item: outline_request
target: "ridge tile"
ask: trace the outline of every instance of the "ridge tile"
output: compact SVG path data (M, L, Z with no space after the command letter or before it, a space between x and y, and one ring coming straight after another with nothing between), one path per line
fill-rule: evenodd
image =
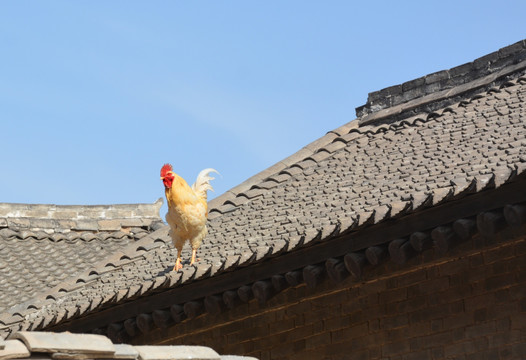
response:
M27 358L30 356L30 352L22 342L18 340L5 340L3 349L0 349L0 360L4 359Z
M135 346L134 348L138 351L140 360L181 360L185 359L204 360L221 360L220 355L210 348L201 346L187 346L181 345L177 346L173 345L171 346Z
M28 350L35 352L45 352L52 353L56 352L89 354L94 356L105 355L111 355L115 353L115 349L112 342L105 336L93 334L77 334L65 332L63 333L21 331L14 334L13 339L18 339L24 342Z

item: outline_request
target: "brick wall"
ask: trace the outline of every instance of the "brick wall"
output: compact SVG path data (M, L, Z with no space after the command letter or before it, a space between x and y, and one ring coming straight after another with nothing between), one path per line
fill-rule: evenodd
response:
M512 241L495 242L481 250L474 250L481 241L475 238L472 243L446 257L437 258L427 253L404 266L396 267L392 263L369 272L363 283L350 279L337 286L327 281L317 289L311 290L304 285L286 290L261 307L254 301L218 315L203 315L192 320L188 320L168 329L154 331L138 341L163 344L196 344L210 346L220 353L252 355L260 359L434 359L516 359L526 357L526 239L518 238Z

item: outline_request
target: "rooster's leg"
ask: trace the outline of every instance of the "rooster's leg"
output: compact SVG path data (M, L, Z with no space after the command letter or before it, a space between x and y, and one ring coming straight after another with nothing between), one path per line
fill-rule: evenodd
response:
M197 261L199 260L196 256L197 249L192 249L192 254L191 261L190 265L192 265Z
M176 263L172 271L179 271L183 267L181 263L181 259L179 255L179 252L177 258Z

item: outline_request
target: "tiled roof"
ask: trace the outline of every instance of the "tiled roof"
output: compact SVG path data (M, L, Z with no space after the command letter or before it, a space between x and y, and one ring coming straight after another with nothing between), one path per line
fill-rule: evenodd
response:
M71 206L0 203L0 288L0 312L41 295L70 276L79 275L110 255L117 253L163 225L159 215L162 199L153 204L109 205L105 206Z
M228 304L229 290L236 290L244 284L252 286L252 293L272 282L273 288L279 288L280 278L271 277L292 270L277 261L283 256L289 256L316 245L338 241L343 256L348 251L355 252L345 259L350 265L364 263L364 251L377 245L388 246L391 259L403 258L408 245L418 249L418 238L410 244L390 238L381 239L382 243L359 236L364 230L398 219L484 192L516 184L523 187L526 167L526 78L524 74L526 64L521 57L526 48L521 46L514 72L504 72L487 85L467 87L477 92L459 100L460 92L453 92L457 101L446 106L380 125L358 125L358 121L351 122L335 130L211 202L209 233L199 251L201 259L197 266L186 265L181 272L171 272L176 255L165 227L144 237L143 241L156 246L133 249L135 256L115 255L113 260L93 270L91 275L74 278L60 284L54 293L15 311L10 310L0 317L0 327L6 335L16 330L45 329L85 315L103 311L113 305L139 300L145 295L152 296L173 290L169 298L174 306L136 318L137 314L127 314L131 319L108 316L108 321L118 322L104 331L133 333L135 327L145 330L153 323L173 322L182 313L191 316L218 305L221 300ZM223 294L200 294L184 290L212 277L216 288L222 287ZM450 228L439 228L433 238L436 244L448 244L449 239L443 236ZM480 214L476 220L482 230L492 215ZM507 219L521 213L523 207L507 207ZM341 258L326 262L327 270L341 266ZM305 267L303 277L316 273L315 269ZM294 284L295 273L288 273L287 283ZM273 264L267 272L255 272L269 263ZM155 310L151 302L140 304L146 309ZM516 195L516 201L525 201L523 191ZM468 219L467 231L472 234L472 219ZM187 259L190 253L187 247L182 256ZM237 278L232 275L251 269ZM374 255L366 258L373 264ZM301 273L296 279L303 282Z
M221 356L211 348L200 346L135 346L124 344L113 344L111 340L104 336L92 334L74 334L67 332L61 333L39 332L19 332L13 336L11 340L0 340L0 359L34 358L39 359L98 359L179 360L187 359L206 360L257 360L253 357L235 356Z

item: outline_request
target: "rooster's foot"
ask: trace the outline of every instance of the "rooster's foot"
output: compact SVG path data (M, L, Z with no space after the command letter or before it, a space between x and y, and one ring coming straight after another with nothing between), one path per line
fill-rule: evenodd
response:
M183 267L179 259L176 262L176 263L172 271L178 271L183 268Z

